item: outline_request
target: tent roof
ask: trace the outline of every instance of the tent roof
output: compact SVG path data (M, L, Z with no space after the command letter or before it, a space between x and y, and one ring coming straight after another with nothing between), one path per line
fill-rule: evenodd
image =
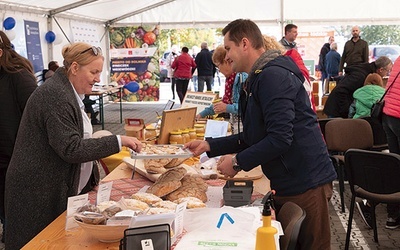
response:
M298 25L311 24L357 24L361 25L370 24L400 24L400 17L398 13L400 6L400 1L394 0L387 0L379 4L374 0L337 0L333 2L309 0L264 0L228 1L204 0L200 1L191 0L90 0L8 0L0 1L0 5L3 12L9 10L37 13L52 16L57 16L80 20L85 20L117 26L121 25L152 24L160 23L165 28L188 27L222 27L231 21L238 18L250 18L260 25L281 25L287 22L292 22Z

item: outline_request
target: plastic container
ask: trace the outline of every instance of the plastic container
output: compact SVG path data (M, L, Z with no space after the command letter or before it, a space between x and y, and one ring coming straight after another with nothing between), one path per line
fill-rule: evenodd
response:
M271 211L272 197L272 193L270 192L265 196L267 197L262 214L262 216L263 226L258 228L257 230L256 237L256 243L255 250L262 250L266 249L275 250L276 248L275 240L274 236L277 232L276 228L271 226Z
M225 205L235 207L249 205L251 201L251 197L253 190L253 181L249 180L241 181L232 180L228 180L223 188L223 195L224 203Z

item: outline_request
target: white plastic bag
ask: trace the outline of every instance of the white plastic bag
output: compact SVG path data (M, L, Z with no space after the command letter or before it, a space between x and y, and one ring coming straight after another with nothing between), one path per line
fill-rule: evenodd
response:
M257 226L260 218L256 218L253 214L241 211L242 210L229 207L223 207L221 208L189 209L185 214L184 219L184 226L186 233L179 242L175 248L175 250L184 250L188 249L195 250L214 249L212 250L220 249L222 250L227 249L254 250L255 244L255 235Z

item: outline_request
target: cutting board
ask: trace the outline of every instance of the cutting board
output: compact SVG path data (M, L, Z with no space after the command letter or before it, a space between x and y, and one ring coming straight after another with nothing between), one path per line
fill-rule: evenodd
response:
M147 172L144 166L144 162L143 159L136 159L136 163L135 164L135 159L133 159L129 157L124 157L123 160L129 167L133 168L134 164L135 166L135 172L138 173L143 176L154 182L162 175L160 174L152 174ZM183 166L187 171L187 173L192 174L198 174L198 172L192 167L185 164L181 164L180 166Z
M222 179L233 180L253 180L260 179L263 175L263 173L261 169L261 166L259 166L248 172L242 171L241 171L236 175L232 178L225 178L223 175L219 174L218 173L218 177Z

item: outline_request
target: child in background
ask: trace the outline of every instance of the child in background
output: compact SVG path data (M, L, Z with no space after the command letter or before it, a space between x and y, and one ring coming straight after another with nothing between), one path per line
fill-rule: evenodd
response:
M383 81L381 76L376 73L372 73L367 76L364 82L364 86L356 90L353 94L354 101L353 102L349 109L349 118L359 118L365 116L370 116L372 106L376 101L380 100L386 90L383 87Z

